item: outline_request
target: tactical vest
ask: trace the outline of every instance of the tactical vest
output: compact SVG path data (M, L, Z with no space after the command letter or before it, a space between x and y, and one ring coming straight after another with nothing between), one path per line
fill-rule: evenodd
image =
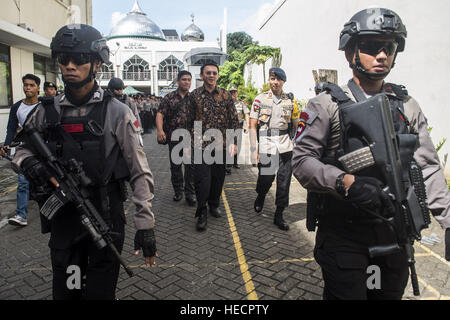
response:
M359 224L374 223L370 219L366 221L360 211L350 203L338 199L330 195L308 192L307 207L307 227L309 231L314 231L318 221L322 220L333 220L332 224L339 224L344 225L349 222L354 223L356 219ZM398 137L400 137L399 142L400 156L402 163L404 178L406 180L409 173L409 163L413 157L415 149L410 146L402 146L401 136L407 137L411 135L409 131L409 123L404 112L404 101L408 94L405 87L388 83L383 88L384 92L391 93L387 95L390 103L394 127ZM358 132L345 132L341 116L340 118L340 145L336 153L333 157L325 157L320 160L324 163L335 166L345 171L341 163L338 159L342 156L367 146L366 142L362 140ZM331 96L333 101L337 103L340 109L347 106L357 103L350 99L340 87L329 82L324 88ZM363 92L356 84L353 80L350 80L348 86L358 102L363 101L367 99ZM380 178L381 174L375 166L358 171L358 175Z
M80 117L62 117L55 109L53 97L42 101L44 107L47 126L47 140L49 148L56 157L60 159L63 164L73 158L82 163L87 176L93 181L93 185L99 187L108 185L109 183L124 180L128 180L130 175L127 164L121 152L118 144L115 145L112 151L107 158L105 157L104 124L108 104L111 100L112 96L105 92L103 101L96 104L87 115Z

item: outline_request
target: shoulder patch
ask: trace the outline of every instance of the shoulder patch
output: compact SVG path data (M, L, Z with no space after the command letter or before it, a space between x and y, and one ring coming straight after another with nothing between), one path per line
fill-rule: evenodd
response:
M305 123L306 124L312 124L316 117L316 115L313 111L309 110L304 110L306 111L301 112L300 117L300 121Z
M308 110L306 110L300 113L300 120L298 124L297 131L294 139L296 144L297 143L301 143L300 142L302 138L303 134L307 128L307 126L312 124L316 118L317 116L314 111Z
M261 102L260 100L256 99L255 98L252 108L254 112L258 112L260 108Z

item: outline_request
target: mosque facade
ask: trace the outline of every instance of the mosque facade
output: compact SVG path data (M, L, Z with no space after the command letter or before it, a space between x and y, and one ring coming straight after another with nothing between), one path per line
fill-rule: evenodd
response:
M162 29L149 18L142 10L137 0L134 1L133 9L112 28L110 34L106 36L110 52L110 63L103 65L102 70L98 75L98 79L102 87L106 87L110 79L114 77L122 78L126 86L131 86L138 91L148 94L163 95L173 89L178 73L185 69L193 74L192 90L202 85L200 77L200 67L207 60L213 60L220 66L226 61L226 44L219 39L227 39L221 34L217 42L206 42L204 32L195 24L194 15L191 15L192 23L179 35L176 29ZM226 28L222 28L222 32L226 33Z

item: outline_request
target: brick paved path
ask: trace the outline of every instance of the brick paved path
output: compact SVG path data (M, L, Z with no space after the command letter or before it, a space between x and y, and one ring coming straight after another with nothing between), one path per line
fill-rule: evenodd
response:
M130 201L126 201L127 225L123 257L133 269L135 276L131 279L122 269L117 288L117 298L124 300L142 299L197 300L296 299L316 300L321 298L323 283L319 267L313 259L314 234L305 231L305 192L294 178L291 189L291 204L284 217L292 228L286 233L273 225L274 199L274 187L268 195L263 213L257 215L252 208L255 196L256 170L250 166L244 166L239 170L233 169L232 175L226 177L224 192L221 203L222 218L208 217L207 231L199 234L195 229L194 208L190 207L183 201L177 203L172 200L173 191L171 186L167 147L158 145L154 134L144 136L144 143L150 166L155 177L155 199L153 203L157 227L156 232L158 252L157 267L151 268L144 267L142 257L133 256L134 225L131 218L134 208ZM36 203L30 203L29 225L25 228L16 228L0 222L0 300L22 300L51 299L51 276L48 242L48 235L41 235ZM421 282L422 298L429 299L445 298L450 296L449 263L438 259L443 252L443 245L439 244L432 247L416 246L418 274ZM5 174L3 185L0 173L0 203L6 202L4 192L13 190L15 179ZM442 231L433 223L433 228L427 231L436 233L442 237ZM404 299L413 298L409 286ZM14 201L14 191L10 196L8 201ZM10 206L8 215L13 214L14 208ZM2 216L6 209L2 206Z

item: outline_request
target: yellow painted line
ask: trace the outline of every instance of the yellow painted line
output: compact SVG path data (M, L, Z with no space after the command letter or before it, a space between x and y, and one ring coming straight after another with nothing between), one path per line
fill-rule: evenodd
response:
M227 214L228 221L235 247L235 249L239 264L248 297L248 300L258 300L258 297L252 279L246 260L245 256L233 218L231 212L226 196L224 189L222 192L222 197L224 204L225 210Z
M425 290L429 290L435 297L433 298L429 297L421 299L423 300L446 300L449 298L445 296L442 296L440 292L434 288L421 278L418 275L418 281L422 284L423 288L423 293Z
M224 188L224 190L236 191L237 190L255 190L255 187L242 187L240 188Z
M418 253L413 255L416 257L427 257L432 256L431 253Z
M256 182L257 181L252 181L254 182L229 182L224 184L227 185L235 185L250 184L254 184L255 186Z
M15 191L16 190L18 186L16 185L14 186L13 186L9 188L4 192L1 195L0 193L0 197L2 197L10 193Z
M416 245L424 250L429 254L433 256L439 260L443 263L450 267L450 262L445 260L445 259L438 254L434 252L430 249L420 243L417 243L416 241Z

